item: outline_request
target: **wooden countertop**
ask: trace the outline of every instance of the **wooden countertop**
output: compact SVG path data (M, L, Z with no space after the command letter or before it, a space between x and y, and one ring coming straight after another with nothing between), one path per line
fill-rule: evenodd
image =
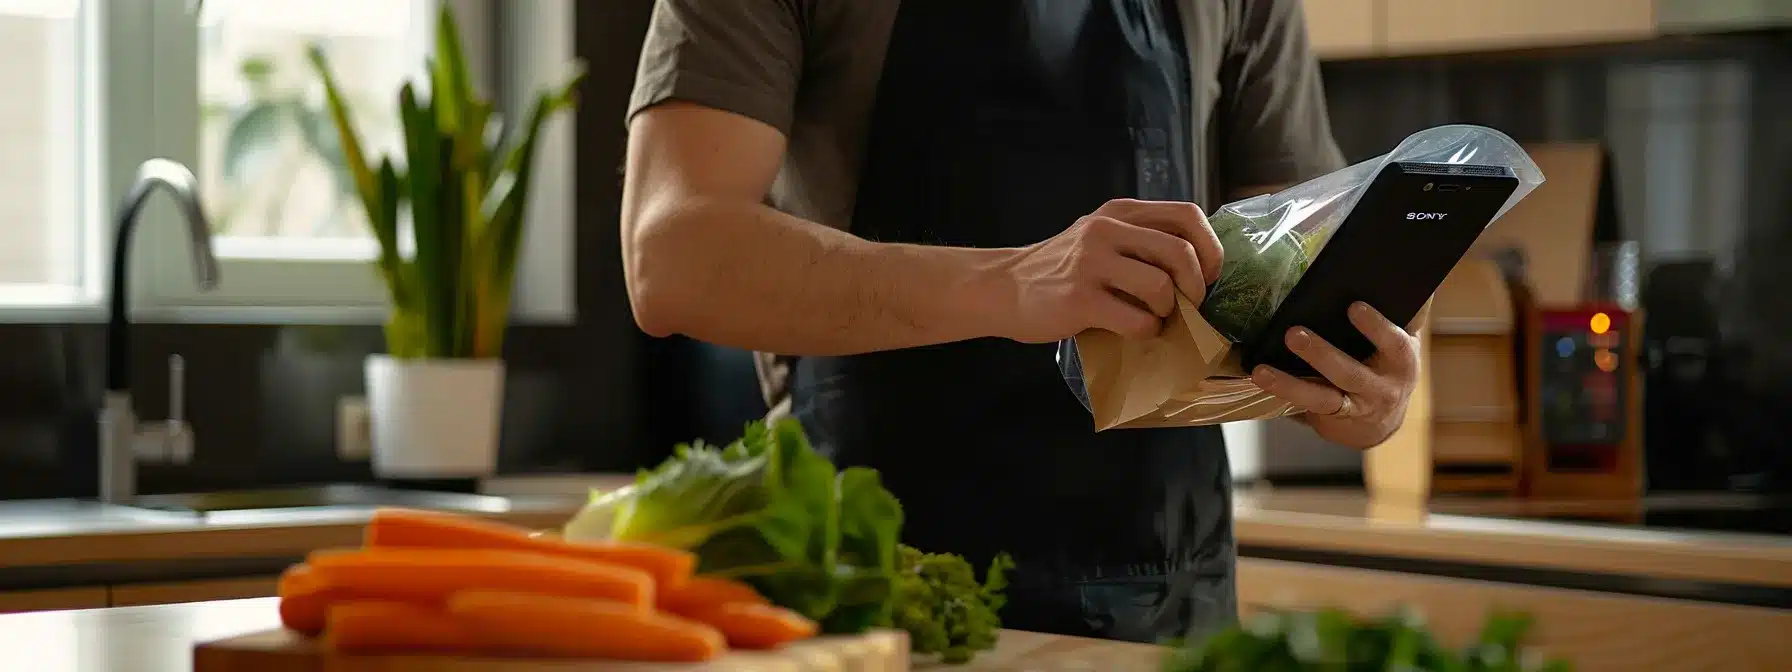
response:
M1607 517L1620 522L1641 506L1641 502L1550 502L1486 499L1443 499L1419 504L1373 501L1360 490L1242 490L1236 497L1235 531L1241 546L1328 552L1375 557L1410 559L1785 588L1792 587L1792 537L1657 529L1611 524L1525 520L1512 517L1560 514Z
M1501 518L1542 513L1600 514L1622 520L1638 502L1535 502L1477 499L1439 500L1416 506L1370 500L1361 490L1268 489L1252 488L1238 492L1235 517L1238 541L1248 555L1254 549L1278 549L1670 579L1792 589L1792 537L1666 530L1610 525ZM367 510L274 512L212 521L185 516L60 516L41 510L28 519L7 515L13 503L0 503L0 568L212 558L299 556L316 548L357 544ZM491 494L511 495L509 510L487 515L531 527L557 527L584 502L580 482L615 484L616 476L557 476L555 489L514 483Z
M279 627L274 597L160 606L31 613L0 616L0 669L40 672L183 672L192 669L192 651L194 644ZM916 668L975 671L1028 670L1099 670L1119 672L1156 670L1162 653L1159 647L1012 631L1006 631L997 650L980 656L971 665L951 667L920 665Z
M0 502L0 568L97 563L117 563L204 558L299 556L317 548L359 544L371 508L339 508L259 512L206 518L186 514L125 510L63 500L48 502ZM548 495L509 498L507 510L474 514L530 527L558 527L585 501L580 498ZM29 510L29 516L9 516L10 511Z

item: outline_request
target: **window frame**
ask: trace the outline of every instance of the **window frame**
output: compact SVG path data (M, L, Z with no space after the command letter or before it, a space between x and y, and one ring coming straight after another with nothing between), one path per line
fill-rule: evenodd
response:
M24 290L0 299L0 323L85 322L102 320L113 230L109 223L111 206L129 187L135 166L154 154L144 141L153 135L144 115L120 114L111 110L145 110L154 88L147 56L150 52L149 32L141 29L150 19L148 3L120 3L83 0L77 13L78 54L76 67L77 89L75 175L77 201L71 209L72 221L45 221L44 226L79 226L79 285L63 290Z
M195 166L200 154L199 38L200 0L138 0L131 2L84 0L82 19L83 54L82 111L83 132L82 293L66 305L0 305L0 322L85 322L102 320L113 240L112 209L134 181L136 167L151 157L164 157ZM214 292L201 292L194 281L185 226L166 199L154 198L144 209L130 256L132 318L141 321L225 323L383 323L387 312L386 290L369 261L220 258L220 285ZM437 1L454 3L476 82L495 96L506 117L517 118L523 96L564 75L573 57L572 0L535 0L524 4L493 0L429 0L431 22ZM543 131L514 303L513 322L565 324L573 322L573 118L564 114Z

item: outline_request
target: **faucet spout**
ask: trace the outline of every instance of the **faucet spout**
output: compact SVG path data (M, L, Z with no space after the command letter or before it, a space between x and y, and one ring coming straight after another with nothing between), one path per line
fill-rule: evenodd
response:
M173 160L154 158L140 165L137 178L119 207L114 224L115 236L111 267L107 353L107 391L122 392L130 390L130 358L128 292L130 244L143 206L158 189L168 194L187 223L190 237L191 255L197 286L206 291L216 288L219 276L218 263L214 253L210 226L200 201L197 179L187 167Z

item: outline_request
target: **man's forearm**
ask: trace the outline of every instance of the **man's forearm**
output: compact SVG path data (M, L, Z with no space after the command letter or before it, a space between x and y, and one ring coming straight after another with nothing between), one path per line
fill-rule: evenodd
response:
M632 297L640 323L656 335L679 333L720 345L792 355L841 355L935 344L993 335L992 316L1006 299L1000 272L1007 251L875 243L756 204L693 197L643 218L628 245Z

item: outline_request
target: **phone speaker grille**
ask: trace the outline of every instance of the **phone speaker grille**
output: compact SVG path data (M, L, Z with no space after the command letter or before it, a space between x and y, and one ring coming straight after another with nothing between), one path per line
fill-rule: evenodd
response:
M1402 170L1414 174L1439 175L1461 175L1491 177L1500 177L1510 174L1508 169L1501 166L1466 164L1412 163L1400 163Z

